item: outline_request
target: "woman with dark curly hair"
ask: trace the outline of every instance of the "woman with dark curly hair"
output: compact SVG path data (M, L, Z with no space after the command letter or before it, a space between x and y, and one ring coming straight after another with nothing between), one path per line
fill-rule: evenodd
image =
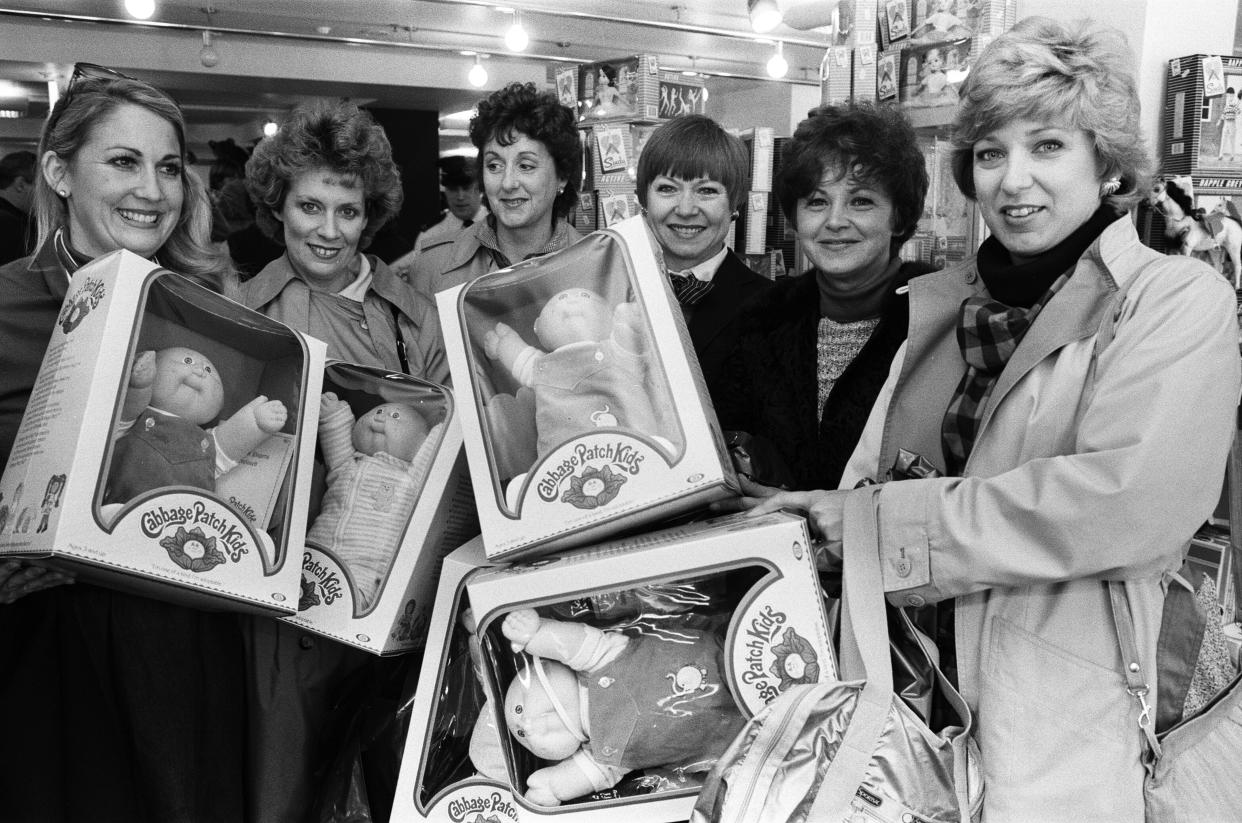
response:
M577 200L577 184L581 162L581 143L572 110L560 104L554 93L538 90L533 83L512 83L481 100L469 127L470 139L478 150L479 175L491 215L455 236L427 247L412 267L415 287L428 297L443 289L471 281L481 274L568 247L581 235L564 220Z
M256 207L256 222L265 233L285 246L285 254L240 286L241 303L327 342L329 357L401 371L441 383L447 378L447 366L440 351L424 345L437 337L434 307L416 294L407 281L377 258L362 253L382 226L399 211L402 199L400 177L384 130L354 104L342 101L307 104L290 110L276 135L259 143L247 164L247 187Z
M912 127L895 107L860 105L819 107L795 129L774 183L784 214L796 225L798 245L812 266L808 272L780 283L749 308L721 390L713 394L722 428L748 432L773 446L784 471L766 479L799 489L834 488L862 431L895 352L907 336L908 304L903 287L911 277L931 270L922 264L901 262L897 252L915 230L929 185L925 164Z

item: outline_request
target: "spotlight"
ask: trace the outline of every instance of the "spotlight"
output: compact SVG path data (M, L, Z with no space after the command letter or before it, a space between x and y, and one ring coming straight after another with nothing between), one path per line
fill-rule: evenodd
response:
M271 137L275 136L279 129L278 125L274 120L269 120L263 124L262 130L265 137Z
M782 78L787 74L788 68L788 64L786 60L783 56L783 42L777 41L775 54L769 60L766 65L767 74L774 79L778 79Z
M506 48L514 52L522 52L529 46L529 37L521 22L520 12L515 10L513 13L513 22L505 36L505 40Z
M220 58L219 54L212 44L212 36L210 31L204 30L202 33L202 40L203 44L199 55L201 64L205 67L211 68L217 65Z
M488 73L481 63L482 55L474 53L474 63L469 72L467 78L471 85L477 88L484 86L488 81Z
M776 0L748 0L748 10L753 30L757 33L764 33L770 31L782 22L783 15L777 4Z
M125 0L125 7L127 12L134 18L145 20L150 18L154 14L155 8L155 0Z

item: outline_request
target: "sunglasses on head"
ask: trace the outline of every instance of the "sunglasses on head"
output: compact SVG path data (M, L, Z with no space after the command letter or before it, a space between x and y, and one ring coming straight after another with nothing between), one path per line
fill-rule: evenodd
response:
M67 85L66 92L71 91L80 80L91 79L117 79L136 80L136 79L113 69L96 64L79 62L75 64L73 72Z

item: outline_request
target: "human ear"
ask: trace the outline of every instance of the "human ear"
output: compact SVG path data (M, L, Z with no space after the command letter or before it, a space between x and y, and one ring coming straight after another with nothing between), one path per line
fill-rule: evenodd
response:
M49 150L44 153L40 163L41 171L46 181L52 190L64 197L68 195L68 187L63 181L69 174L68 163L54 151Z

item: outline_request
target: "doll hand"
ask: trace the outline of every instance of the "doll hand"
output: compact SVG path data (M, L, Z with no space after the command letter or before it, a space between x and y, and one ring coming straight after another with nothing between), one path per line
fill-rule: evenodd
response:
M551 780L548 769L539 769L532 773L527 780L527 790L524 796L526 800L536 805L543 806L561 806L561 801L555 794L550 786Z
M484 337L484 352L490 359L497 359L503 346L510 342L512 338L517 336L515 331L509 326L502 322L498 322L493 330L489 330Z
M329 415L342 406L348 405L345 401L341 400L332 392L323 392L320 398L320 414L321 418Z
M269 433L277 432L283 428L287 420L287 411L285 405L280 400L268 400L264 397L259 397L260 403L254 410L255 420L260 430Z
M629 352L640 353L645 349L645 333L643 315L637 303L632 302L618 304L614 311L614 336L618 343Z
M130 388L143 389L149 387L153 384L156 373L156 359L154 351L148 350L139 354L135 360L129 379Z
M501 626L502 633L510 642L514 652L522 652L540 628L541 618L534 609L520 609L509 613L505 618Z

